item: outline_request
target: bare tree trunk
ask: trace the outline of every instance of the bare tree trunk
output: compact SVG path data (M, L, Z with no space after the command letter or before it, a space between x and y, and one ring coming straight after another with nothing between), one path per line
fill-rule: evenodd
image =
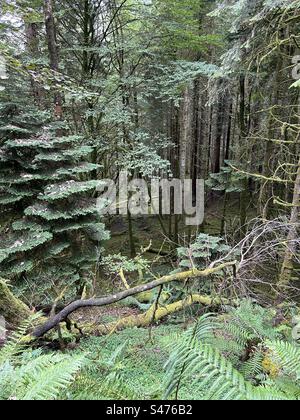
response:
M50 67L55 73L59 72L59 60L58 49L56 39L56 30L54 17L53 12L53 4L52 0L44 0L44 11L45 19L46 33L48 48L50 63ZM55 115L58 119L62 119L63 112L62 111L62 107L63 101L61 92L57 89L55 89L54 99L55 111Z
M232 126L232 120L233 108L233 104L230 100L228 119L228 123L226 136L226 140L224 157L227 162L230 158L230 150L231 144Z
M193 113L193 90L191 86L187 86L184 92L184 95L181 112L181 118L180 141L180 179L183 180L187 177L191 175L191 148Z
M40 55L39 44L38 31L38 27L37 23L29 23L25 22L25 29L27 49L28 52L31 57L37 59ZM32 92L36 105L40 107L42 106L43 96L43 90L41 85L37 82L33 76L30 76L30 80L31 84Z
M279 47L277 59L276 76L273 83L272 89L273 95L272 93L270 99L271 107L272 111L270 111L267 136L269 140L273 139L276 131L275 128L274 116L278 113L278 107L281 102L282 76L282 72L284 64L282 52ZM268 219L270 214L270 202L269 198L271 194L271 189L269 183L262 183L260 191L259 202L259 207L263 218ZM274 145L271 141L267 141L264 158L263 169L263 175L268 178L272 176L273 170L273 165ZM272 105L276 106L272 109Z
M129 238L130 254L131 258L135 258L137 254L136 253L135 241L134 236L134 232L132 216L130 211L128 208L128 232Z
M300 160L299 158L297 176L295 182L292 207L291 215L289 223L290 228L289 233L287 239L287 248L285 254L279 281L279 286L283 287L289 284L291 280L293 272L294 266L293 262L294 256L296 252L296 241L299 236L299 222L300 200Z
M246 117L246 83L245 76L241 74L240 79L240 107L239 111L240 133L240 141L242 145L246 139L248 134L247 130ZM240 215L241 233L246 234L247 211L248 199L249 199L248 190L248 180L245 178L243 190L240 194Z
M225 101L222 90L219 95L219 100L217 109L216 122L215 136L214 140L212 160L212 173L219 173L221 169L221 155L222 141L224 129L225 111ZM217 88L222 89L222 80Z

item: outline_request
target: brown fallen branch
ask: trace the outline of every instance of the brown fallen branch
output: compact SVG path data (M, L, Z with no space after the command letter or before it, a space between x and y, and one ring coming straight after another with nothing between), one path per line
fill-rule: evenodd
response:
M195 304L200 304L204 306L212 306L214 305L229 304L229 301L225 299L215 298L194 294L185 299L168 305L155 307L157 306L153 304L148 311L139 315L132 315L105 325L94 326L96 325L81 326L82 333L88 334L109 335L127 328L142 327L147 327L154 323L159 321L166 317L174 314Z
M34 337L38 338L43 336L62 322L66 321L70 314L81 308L92 307L100 307L119 302L127 298L146 291L152 290L160 286L176 281L188 281L199 278L204 278L217 273L225 269L236 265L236 261L225 263L216 267L211 267L202 271L196 270L196 269L163 277L146 284L142 285L114 294L100 298L94 298L86 300L79 300L72 303L65 308L56 315L50 319L44 324L36 328L33 333Z

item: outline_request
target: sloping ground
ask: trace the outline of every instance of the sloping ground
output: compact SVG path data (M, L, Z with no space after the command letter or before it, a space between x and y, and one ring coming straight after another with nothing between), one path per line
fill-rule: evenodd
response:
M125 399L144 399L149 400L162 398L164 377L164 366L166 362L176 334L182 332L182 328L178 326L163 325L152 329L129 329L105 338L92 337L81 342L80 348L76 352L87 353L93 362L90 367L85 369L65 397L71 400L112 399L120 400ZM108 375L112 376L109 393L103 392L103 384L107 379ZM182 390L180 399L197 399L197 395L192 395ZM120 354L114 360L116 349L120 349Z
M123 307L119 305L114 306L100 307L101 308L95 307L80 309L74 313L71 317L72 320L79 324L89 323L98 324L105 324L117 320L122 319L128 316L137 315L141 313L138 309L127 307Z

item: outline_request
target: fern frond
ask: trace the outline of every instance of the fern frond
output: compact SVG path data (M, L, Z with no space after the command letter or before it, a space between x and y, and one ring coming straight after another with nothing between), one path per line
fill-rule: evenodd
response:
M190 350L189 360L187 360L185 372L186 372L185 380L190 381L192 388L197 388L199 395L202 395L204 400L220 400L224 401L229 400L289 400L293 398L277 388L265 387L254 387L251 383L246 381L242 374L237 371L233 366L219 351L209 344L198 344L198 346ZM166 397L169 397L173 388L169 386L166 393Z
M30 329L35 322L42 316L38 313L33 315L27 320L23 321L22 323L14 332L10 337L8 341L5 345L0 351L0 366L7 361L10 360L20 353L25 350L26 346L23 340L25 335Z
M44 355L33 361L27 366L21 370L23 381L25 387L18 399L23 400L53 400L57 398L60 392L68 386L73 381L76 374L80 369L83 363L83 357L69 357L58 355Z
M296 376L297 380L300 380L300 349L294 344L278 340L273 342L269 341L266 344L269 350L273 353L275 358L280 364L284 372L289 375Z
M252 356L252 357L241 366L240 372L242 373L246 380L250 380L254 379L259 375L263 373L263 365L264 355L262 351L258 349Z
M176 392L177 398L180 388L191 386L203 400L294 400L299 398L299 388L297 382L300 376L299 370L300 362L299 349L290 344L277 341L266 341L264 337L274 336L274 332L269 331L270 326L267 322L257 328L258 320L268 321L268 316L263 308L251 308L250 304L246 303L246 312L252 312L252 316L246 319L243 313L240 317L239 310L235 311L236 316L230 325L227 321L222 337L220 324L216 333L217 337L211 338L211 324L207 324L208 319L202 318L199 323L181 338L175 345L166 366L165 397L168 398ZM277 380L266 379L264 372L263 363L266 346L280 362L281 369L287 374L296 376L296 381L279 375ZM236 367L228 357L228 349L238 350L249 351L249 343L251 347L251 356L243 365L241 360L236 359ZM256 378L264 385L255 386L252 382ZM266 333L262 332L266 324ZM255 319L252 326L251 319ZM200 332L197 339L197 330Z
M213 332L216 327L212 314L206 314L200 318L193 328L189 329L177 343L172 343L172 353L165 367L167 371L166 382L167 383L165 395L167 399L174 391L179 389L182 379L185 375L186 368L192 360L194 356L193 352L194 348L198 342L209 342L214 339Z

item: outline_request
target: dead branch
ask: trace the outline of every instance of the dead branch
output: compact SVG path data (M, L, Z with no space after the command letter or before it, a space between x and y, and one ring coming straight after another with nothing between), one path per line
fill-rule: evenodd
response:
M237 265L236 261L225 263L216 267L210 267L202 271L196 270L196 269L163 277L146 284L134 287L112 295L100 298L94 298L86 300L77 300L69 305L56 315L48 320L48 321L34 330L33 335L36 338L41 337L58 325L66 320L70 314L81 308L92 307L100 307L119 302L127 298L146 291L152 290L160 286L176 281L187 281L199 278L204 278L217 273L225 269Z
M190 296L185 299L164 306L162 305L153 305L145 313L137 315L132 315L110 323L106 325L92 326L89 325L81 327L82 331L87 334L110 335L118 331L121 331L127 328L142 327L149 327L153 322L157 322L168 316L172 315L195 304L200 304L204 306L221 305L226 305L230 303L227 299L213 298L209 296L195 294Z

